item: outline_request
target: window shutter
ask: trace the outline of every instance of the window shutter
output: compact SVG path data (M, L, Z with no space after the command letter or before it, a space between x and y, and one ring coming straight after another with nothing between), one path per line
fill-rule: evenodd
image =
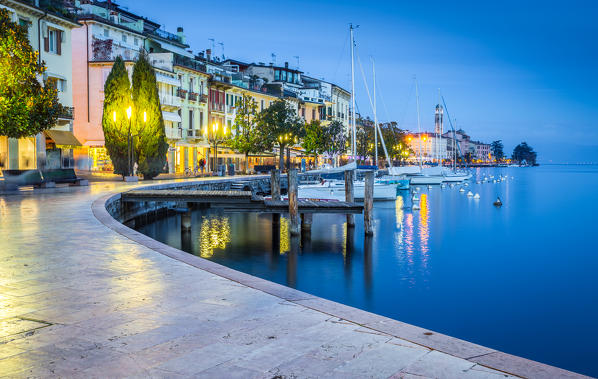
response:
M62 31L57 31L56 34L56 51L57 55L61 55L61 51L62 35Z
M49 39L48 37L44 37L44 51L47 52L49 51Z

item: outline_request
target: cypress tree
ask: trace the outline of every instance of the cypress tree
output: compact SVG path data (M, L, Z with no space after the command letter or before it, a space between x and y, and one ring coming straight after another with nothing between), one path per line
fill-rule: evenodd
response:
M103 110L102 126L105 140L105 144L114 167L114 173L124 176L128 174L128 147L127 143L129 127L130 126L126 111L129 106L132 106L129 77L121 56L117 57L106 81L104 89L105 96Z
M142 53L133 68L132 81L132 98L134 105L134 132L137 136L135 139L135 153L138 164L138 171L143 174L145 179L150 179L158 175L162 170L166 162L166 156L168 145L165 140L164 122L162 116L158 94L157 85L154 70L149 62L146 54Z

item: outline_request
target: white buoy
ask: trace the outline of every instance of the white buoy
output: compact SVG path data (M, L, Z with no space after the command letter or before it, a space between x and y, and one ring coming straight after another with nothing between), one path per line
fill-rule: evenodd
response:
M421 209L418 203L414 203L412 206L413 211L414 210L418 210Z
M463 193L461 192L465 192L465 189L464 188L460 188L459 191L459 192Z
M415 187L415 191L418 192L420 191L420 187Z
M501 207L502 206L502 202L499 196L498 198L497 196L497 200L492 204L497 207Z
M466 186L469 186L469 183L465 182L464 185L464 186L468 187Z
M428 190L431 190L432 188L432 186L430 185L428 185Z
M414 202L418 202L420 200L418 196L417 195L413 195L412 197L412 201Z
M477 193L474 195L474 199L480 199L480 197L479 193Z
M467 194L468 197L473 197L473 194L470 190Z
M481 184L481 181L476 181L476 184Z

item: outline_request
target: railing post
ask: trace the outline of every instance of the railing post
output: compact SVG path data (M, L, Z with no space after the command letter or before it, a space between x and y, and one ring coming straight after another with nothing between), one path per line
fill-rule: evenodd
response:
M349 170L344 172L345 180L345 198L346 202L353 203L354 201L354 188L355 170ZM346 214L347 222L347 226L354 227L355 223L354 214Z
M364 231L366 235L373 235L373 203L374 181L374 171L366 171L365 177L364 196Z
M300 229L298 209L298 184L297 169L290 169L288 173L288 199L289 205L290 227L290 231L291 235L300 235Z

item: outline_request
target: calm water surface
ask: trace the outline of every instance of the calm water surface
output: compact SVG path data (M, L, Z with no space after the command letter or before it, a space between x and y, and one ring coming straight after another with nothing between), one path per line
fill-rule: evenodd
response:
M478 176L508 174L508 180L501 183L472 184L466 189L480 194L481 199L475 200L458 191L459 187L440 189L421 186L421 210L411 211L409 195L397 197L396 202L375 203L375 233L373 238L364 238L362 216L357 214L355 232L347 231L343 215L314 215L311 240L289 239L286 219L282 219L280 228L273 228L270 214L237 214L197 211L193 216L193 228L189 237L182 238L180 231L180 216L173 216L144 227L140 231L160 241L235 269L329 299L510 353L598 377L598 325L598 249L596 245L596 214L598 210L598 166L543 166L535 168L478 169ZM492 204L498 194L505 204L498 210Z

